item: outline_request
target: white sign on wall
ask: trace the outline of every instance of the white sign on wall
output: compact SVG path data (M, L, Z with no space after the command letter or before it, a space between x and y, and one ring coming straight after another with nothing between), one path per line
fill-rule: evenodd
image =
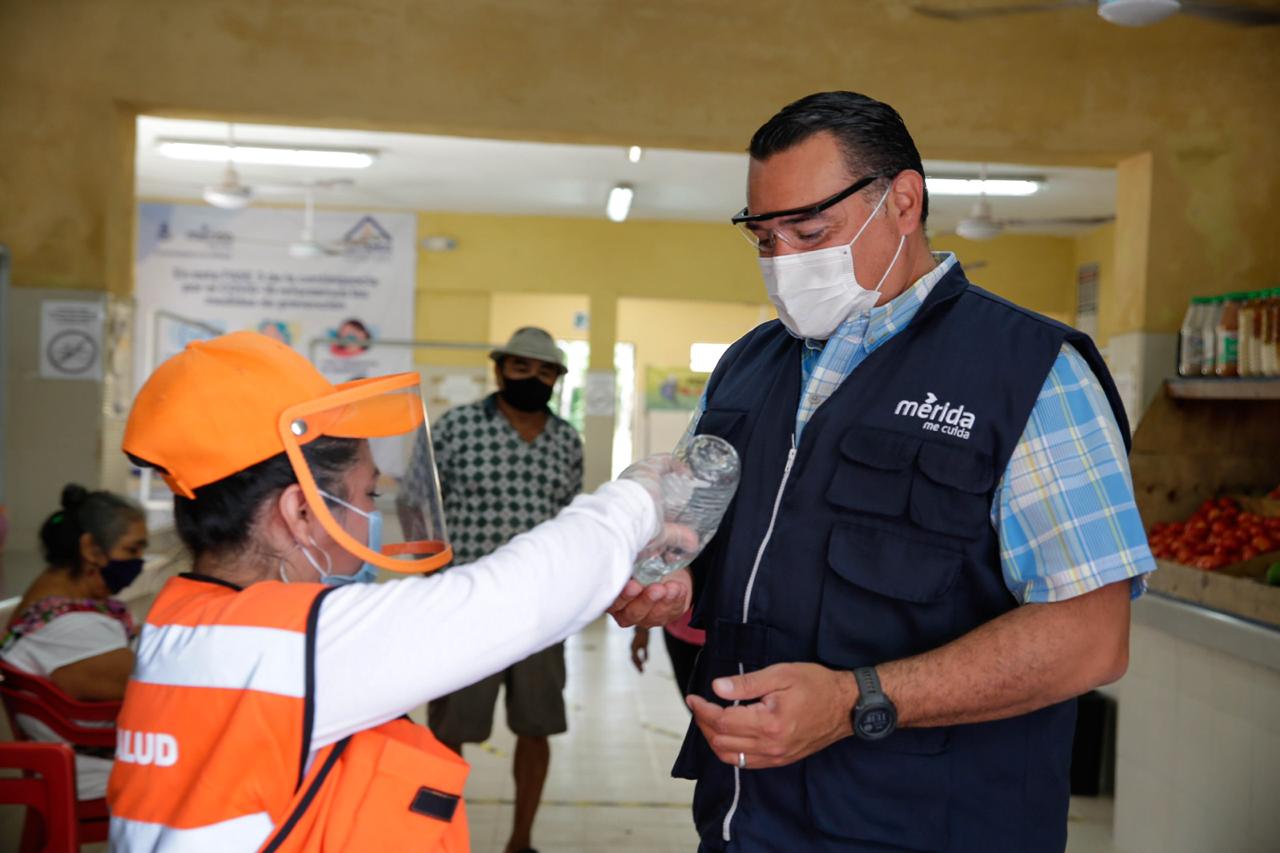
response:
M45 300L41 305L40 348L40 377L46 379L87 380L100 380L102 376L104 307L102 301L58 300Z
M318 211L315 216L315 242L324 249L314 257L294 258L288 248L301 237L301 211L257 208L226 210L200 205L145 203L139 205L136 283L139 353L135 381L139 387L153 367L192 341L226 331L252 330L275 336L316 361L317 367L334 382L412 369L411 349L339 344L339 339L413 338L416 217L411 214ZM319 337L334 342L314 348L310 342Z
M413 214L316 211L312 256L296 257L289 247L302 239L302 211L251 207L234 211L194 204L141 203L139 207L136 264L136 307L135 387L140 387L154 368L192 341L238 330L258 331L284 341L311 360L334 383L412 370L412 348L361 344L363 340L413 339L416 218ZM379 459L387 472L398 473L403 464Z

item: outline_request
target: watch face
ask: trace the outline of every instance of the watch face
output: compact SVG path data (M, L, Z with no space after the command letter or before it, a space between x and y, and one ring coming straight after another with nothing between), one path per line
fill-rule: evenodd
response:
M866 710L858 716L857 724L860 731L864 736L873 737L884 734L890 730L894 724L893 714L886 708L872 708Z

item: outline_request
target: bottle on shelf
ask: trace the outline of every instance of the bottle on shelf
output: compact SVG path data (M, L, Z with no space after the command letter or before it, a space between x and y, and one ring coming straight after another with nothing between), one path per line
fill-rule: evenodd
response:
M1178 374L1182 376L1201 376L1205 353L1204 326L1205 316L1212 302L1210 297L1193 297L1190 302L1180 330Z
M1216 331L1216 347L1215 372L1218 377L1235 377L1239 375L1239 331L1240 307L1245 298L1244 293L1233 293L1226 297L1218 321Z
M1255 375L1256 371L1254 348L1255 342L1255 331L1254 322L1257 311L1256 292L1243 293L1238 310L1237 376L1245 377Z
M1264 375L1273 377L1280 376L1280 288L1276 288L1269 291L1264 310L1264 321L1262 349L1262 361Z
M1251 363L1255 375L1264 376L1268 375L1267 366L1267 360L1265 341L1268 330L1268 314L1271 294L1270 290L1259 290L1256 295L1256 304L1254 318L1253 343L1253 350L1251 354Z
M1201 376L1216 376L1217 352L1217 326L1222 313L1225 301L1224 296L1209 297L1202 316L1202 353Z

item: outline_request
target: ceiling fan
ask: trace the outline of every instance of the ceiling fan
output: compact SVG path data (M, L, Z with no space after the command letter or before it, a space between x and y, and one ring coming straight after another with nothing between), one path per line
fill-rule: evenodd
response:
M316 237L315 224L315 191L326 187L329 182L314 182L300 187L304 200L302 228L297 238L292 240L267 239L249 236L237 236L237 240L244 243L285 248L290 256L297 259L311 259L330 256L342 256L354 249L359 249L363 244L358 240L341 239L335 240L321 240Z
M1085 217L1059 217L1028 219L996 218L985 193L981 193L966 217L961 219L954 230L955 235L971 240L986 240L996 238L1009 227L1034 226L1042 228L1069 227L1088 227L1102 225L1114 220L1114 216L1108 215ZM980 167L980 178L984 183L987 179L987 168L985 164Z
M1057 2L1023 3L954 9L923 5L912 6L913 11L923 16L952 21L964 21L1081 7L1096 7L1099 16L1111 23L1124 26L1137 27L1153 24L1179 13L1242 27L1271 26L1280 24L1280 10L1243 5L1177 0L1057 0Z
M341 255L346 251L345 241L320 241L316 239L314 227L314 189L308 188L305 193L304 224L299 239L288 244L288 254L295 258L302 259Z
M293 196L315 189L328 189L353 186L354 182L349 178L334 178L282 183L246 182L230 156L226 162L221 178L216 183L196 184L164 182L176 188L180 186L187 192L198 188L202 199L208 204L217 208L231 210L243 209L264 196ZM229 151L235 148L234 126L228 122L226 145Z

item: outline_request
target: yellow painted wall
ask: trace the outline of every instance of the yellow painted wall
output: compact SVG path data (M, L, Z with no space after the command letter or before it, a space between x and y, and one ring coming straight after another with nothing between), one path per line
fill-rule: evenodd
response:
M584 294L554 294L494 293L490 315L490 336L494 342L506 341L516 329L526 326L533 326L545 329L557 340L588 340L587 330L575 326L575 317L579 312L589 312L589 297ZM426 298L431 299L431 294L427 293Z
M464 343L490 342L490 314L493 300L490 293L469 291L434 290L427 299L420 292L416 300L415 338L419 340ZM430 363L445 366L481 366L487 363L487 353L478 350L420 349L415 352L415 360L421 364Z
M1116 296L1115 288L1116 274L1116 228L1114 224L1107 224L1090 230L1079 235L1074 239L1073 282L1074 289L1074 272L1084 265L1098 264L1098 286L1100 303L1111 305ZM1113 308L1100 305L1097 343L1104 347L1115 329Z
M1006 234L990 240L972 241L952 235L932 238L930 243L933 250L954 252L963 265L977 265L966 272L971 281L999 295L1030 309L1065 322L1071 322L1075 313L1074 276L1075 241L1070 238L1039 235Z
M458 240L458 248L450 253L419 253L419 288L428 294L436 290L480 292L573 293L764 302L764 297L752 248L728 224L645 221L614 223L601 219L432 213L419 216L419 233L448 235Z
M618 339L635 344L637 366L642 377L647 366L688 368L690 347L693 343L732 343L756 326L777 316L770 305L680 300L622 299L618 308Z

